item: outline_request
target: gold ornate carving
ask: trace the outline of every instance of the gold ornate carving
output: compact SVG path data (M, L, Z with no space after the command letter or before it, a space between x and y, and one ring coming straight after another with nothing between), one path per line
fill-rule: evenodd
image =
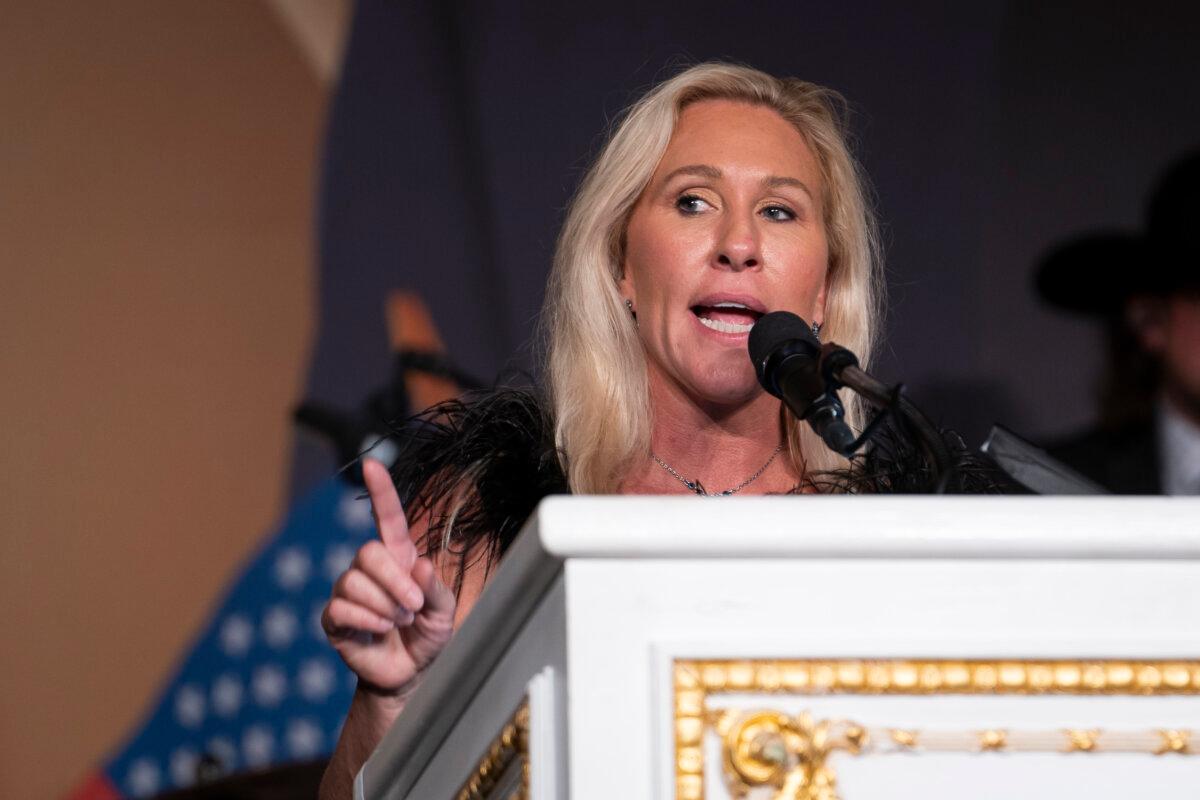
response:
M835 777L825 761L833 749L859 753L871 743L869 730L845 721L816 722L805 715L792 717L772 711L756 712L749 717L709 712L708 699L713 695L748 692L795 695L833 694L902 695L967 694L1200 695L1200 661L1108 660L909 660L812 659L804 660L676 660L674 667L675 711L676 800L704 800L704 733L711 723L724 743L724 768L735 795L755 785L776 787L775 798L835 799ZM1068 752L1095 752L1100 731L1069 729L1057 733L1052 747ZM1007 730L988 730L977 734L977 751L1020 750ZM1190 731L1159 730L1160 753L1191 753ZM885 728L874 735L902 750L920 749L919 731Z
M472 775L463 785L456 796L458 800L489 800L504 776L513 768L519 768L521 772L517 786L502 800L527 800L529 793L528 735L529 727L529 709L527 699L520 706L493 741L478 762Z
M753 786L770 786L777 788L777 797L801 800L837 800L835 774L825 763L831 751L841 749L857 755L868 742L868 732L862 726L842 721L816 721L807 713L792 717L773 711L763 711L747 715L729 712L720 715L716 727L723 737L723 765L734 795L743 798Z
M993 729L980 732L979 743L981 751L999 751L1004 749L1007 745L1007 731L1000 729Z
M1065 733L1068 739L1067 748L1067 752L1091 752L1096 749L1097 740L1100 735L1101 731L1097 729L1082 730L1076 729L1065 729Z
M1154 752L1159 755L1169 753L1190 754L1190 739L1191 731L1171 729L1158 731L1162 739L1161 745Z
M839 749L850 755L912 751L920 732L881 728L873 731L847 720L815 720L808 711L792 716L773 710L744 711L731 709L713 715L714 724L722 739L723 766L730 792L736 797L744 798L754 789L764 787L774 789L773 800L837 800L836 775L828 758ZM1194 754L1189 745L1192 730L1164 729L1145 731L1109 731L1101 744L1102 730L1011 730L995 728L982 731L929 731L928 742L921 751L953 753L978 752L1113 752L1163 755L1167 753ZM897 739L904 743L899 749Z

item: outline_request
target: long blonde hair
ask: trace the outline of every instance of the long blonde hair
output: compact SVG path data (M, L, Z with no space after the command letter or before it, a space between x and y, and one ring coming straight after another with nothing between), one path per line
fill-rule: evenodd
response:
M873 348L881 309L881 270L876 223L865 190L865 180L847 145L844 100L833 90L792 78L777 78L745 66L707 62L687 69L652 89L627 110L583 180L571 204L558 242L542 315L546 352L545 377L555 421L555 437L572 490L577 493L613 493L633 461L649 454L652 419L643 349L616 285L621 276L624 235L632 210L662 158L683 108L707 99L735 100L771 108L798 130L820 165L824 187L823 206L830 257L822 339L839 342L857 354L865 367ZM798 475L845 466L845 460L829 451L805 424L784 413L788 455ZM847 419L853 428L862 427L863 409L857 398L846 398Z

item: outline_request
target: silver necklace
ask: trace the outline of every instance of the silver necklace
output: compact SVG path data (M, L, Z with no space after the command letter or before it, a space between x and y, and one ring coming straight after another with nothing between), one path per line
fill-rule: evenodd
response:
M691 491L698 495L715 497L732 495L740 491L760 477L783 449L784 445L780 443L774 450L766 462L751 476L736 486L715 494L708 492L699 481L692 481L685 478L668 464L652 452L652 457L657 464L682 483Z

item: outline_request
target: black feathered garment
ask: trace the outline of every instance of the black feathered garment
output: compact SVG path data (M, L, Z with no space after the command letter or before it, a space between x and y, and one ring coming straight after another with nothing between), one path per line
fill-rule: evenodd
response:
M402 446L392 476L410 520L426 518L429 527L420 548L426 553L440 552L458 559L460 580L469 559L483 558L489 569L500 559L540 500L548 495L570 493L562 456L555 447L553 420L542 395L530 389L497 389L438 404L396 427L394 436ZM934 473L901 420L883 420L866 451L854 457L848 469L815 474L792 491L813 490L823 493L930 493ZM942 436L956 459L959 492L973 494L1018 492L1022 490L984 456L968 452L958 435L943 431ZM457 506L461 495L460 510L451 518L446 510Z

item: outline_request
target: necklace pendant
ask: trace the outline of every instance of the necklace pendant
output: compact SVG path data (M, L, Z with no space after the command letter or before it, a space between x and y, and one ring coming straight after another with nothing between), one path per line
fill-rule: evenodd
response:
M727 497L735 494L758 479L766 470L784 448L784 444L780 443L776 448L763 466L751 476L736 486L717 493L708 493L698 479L694 481L687 479L655 454L651 453L653 460L663 469L679 481L689 490L699 496L712 497Z

